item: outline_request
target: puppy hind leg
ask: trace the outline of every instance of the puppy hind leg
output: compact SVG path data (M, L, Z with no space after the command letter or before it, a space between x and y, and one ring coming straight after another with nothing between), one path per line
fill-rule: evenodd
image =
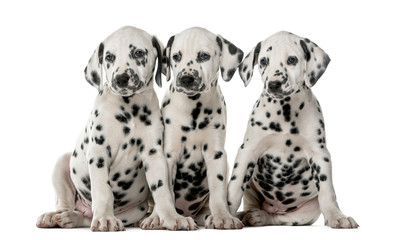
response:
M320 214L319 204L317 198L315 198L304 204L302 207L295 211L285 214L268 213L266 210L258 209L250 209L243 212L242 216L242 222L247 225L252 226L278 225L295 226L310 225L314 223L318 218Z
M75 188L70 177L70 163L71 153L66 153L60 157L56 163L53 173L52 180L53 185L55 189L56 199L56 203L55 212L51 212L45 213L40 216L37 221L36 226L40 228L45 228L60 227L64 228L79 227L90 226L91 219L85 216L80 212L75 210L76 189Z

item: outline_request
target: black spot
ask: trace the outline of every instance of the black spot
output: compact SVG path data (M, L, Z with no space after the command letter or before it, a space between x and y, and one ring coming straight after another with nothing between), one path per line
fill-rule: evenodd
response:
M286 146L290 147L292 143L290 139L289 138L286 142Z
M208 146L209 145L205 144L203 146L203 151L207 151Z
M292 128L290 130L291 135L292 134L298 134L299 132L298 128L296 127Z
M135 118L137 116L140 108L138 105L134 104L132 106L132 114Z
M81 180L85 186L86 188L90 190L91 188L90 176L89 178L88 174L86 177L82 177Z
M143 114L139 116L140 121L142 122L147 126L151 125L151 120L148 119L148 115L144 114Z
M157 188L159 188L163 186L163 181L161 180L159 180L157 184Z
M294 198L290 198L285 200L282 202L282 204L287 205L292 203L296 201L296 199Z
M157 150L153 148L149 151L149 155L152 155L156 153L157 151Z
M282 201L286 198L285 197L282 192L278 191L275 192L275 198L276 196L277 200Z
M181 139L182 142L185 142L187 140L186 136L182 136Z
M197 119L200 113L202 104L201 102L198 102L196 106L197 107L193 109L191 113L192 118L195 120Z
M220 49L221 52L222 50L222 42L221 38L217 36L216 39L216 41Z
M102 145L104 143L105 139L102 134L99 138L97 137L95 137L95 142L100 145Z
M170 99L166 100L165 100L162 105L162 108L164 108L170 103Z
M123 127L123 132L125 136L129 134L130 132L130 128L126 126Z
M284 118L286 122L289 122L291 119L291 109L290 104L285 104L282 106L283 114Z
M102 64L103 62L103 58L104 44L102 43L100 43L98 51L98 55L99 63Z
M181 126L181 130L184 132L189 132L190 131L190 127L186 126Z
M121 114L116 115L115 117L119 122L124 123L128 123L128 121L127 117Z
M300 44L304 52L304 57L306 61L309 61L311 57L311 55L306 44L303 40L300 40Z
M125 150L127 148L128 144L126 143L125 142L122 146L122 149Z
M118 172L114 174L112 180L113 181L117 181L120 176L120 172L119 174Z
M217 178L221 181L223 181L224 177L220 174L217 174Z
M222 151L217 151L214 156L214 159L218 159L222 157L223 153Z
M96 130L101 131L102 129L102 125L97 125L96 128Z
M295 152L297 152L301 150L302 149L298 146L297 145L294 149Z
M302 102L299 107L299 108L301 111L304 107L304 102Z
M206 114L211 115L212 113L212 109L206 108L204 110L204 114Z
M321 174L319 178L321 182L322 181L326 181L327 180L327 176L323 174Z
M109 144L106 148L107 152L109 158L112 158L111 148Z
M123 181L119 181L117 184L117 186L122 188L123 190L127 190L132 186L133 182L133 180L128 182Z
M271 122L269 126L270 128L271 129L277 132L281 132L282 130L282 129L279 123Z
M204 120L205 121L200 122L198 126L199 129L203 129L204 128L210 123L209 118L205 117Z
M103 168L104 166L104 159L101 157L99 157L97 162L96 165L98 168Z

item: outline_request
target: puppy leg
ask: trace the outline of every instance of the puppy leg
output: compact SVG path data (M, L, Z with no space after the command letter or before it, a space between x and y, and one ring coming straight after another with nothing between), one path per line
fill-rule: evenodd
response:
M205 228L228 229L239 229L243 227L243 226L239 219L231 215L228 209L227 200L227 164L226 153L224 148L213 145L214 146L208 146L207 150L203 154L205 162L207 166L207 176L210 195L209 200L209 206L211 211L211 215L206 219L205 224Z
M228 201L230 212L233 216L235 216L240 205L242 200L246 186L251 178L258 159L259 155L256 150L259 144L252 139L249 143L244 144L244 148L240 148L236 157L230 181L228 185Z
M113 209L114 207L114 196L111 188L109 184L109 165L112 159L108 156L106 148L98 144L91 144L87 150L87 159L89 159L88 169L91 181L92 210L93 216L91 224L91 231L116 231L125 230L123 223L119 219L115 217Z
M169 177L168 172L170 167L173 175L175 173L174 169L177 165L170 163L168 167L162 149L156 149L154 148L144 154L143 160L146 171L146 177L154 200L156 204L153 211L154 214L150 215L142 224L142 228L150 228L154 229L163 228L170 230L194 230L198 228L197 226L191 217L184 217L178 214L174 206L174 201L173 192L171 193L169 186L174 185L169 182ZM160 227L158 227L158 220L160 220Z
M58 159L53 172L52 181L53 185L55 189L56 197L56 211L46 213L40 216L37 221L36 226L40 228L45 228L60 227L64 228L81 227L86 227L90 226L91 219L85 216L80 212L75 210L75 202L76 190L72 181L70 177L70 161L71 153L66 153Z
M316 186L318 191L318 197L321 210L324 216L325 221L325 225L329 226L333 228L355 228L360 227L353 218L345 216L341 211L336 200L335 190L334 189L332 179L332 171L331 160L329 152L325 148L318 151L314 151L309 161L310 166L316 182Z

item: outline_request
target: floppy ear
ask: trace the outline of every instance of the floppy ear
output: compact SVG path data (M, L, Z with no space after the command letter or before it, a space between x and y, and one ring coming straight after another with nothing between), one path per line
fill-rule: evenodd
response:
M89 83L100 91L102 90L102 69L103 55L104 47L103 43L99 43L101 44L98 46L89 60L88 64L85 69L84 71L85 73L85 77L88 82Z
M220 49L220 64L221 74L224 81L230 81L232 78L235 72L242 60L244 55L243 51L238 48L233 44L219 35L217 35L216 40L217 43Z
M258 63L258 56L260 52L261 48L261 42L260 42L256 45L257 46L250 51L250 52L245 58L239 67L239 74L244 83L245 87L249 84L253 75L254 66Z
M176 36L172 36L168 41L166 48L164 51L164 58L163 62L165 62L164 66L165 70L163 71L166 76L166 80L169 81L171 76L170 67L170 57L171 49L173 44L174 38Z
M162 81L161 77L162 67L162 56L164 49L163 45L156 36L153 36L152 41L152 43L157 52L157 69L155 75L155 80L158 86L161 87L162 87Z
M325 71L330 61L329 56L319 47L315 43L310 41L310 40L306 38L304 39L300 39L299 44L303 51L306 62L305 84L309 87L313 87Z

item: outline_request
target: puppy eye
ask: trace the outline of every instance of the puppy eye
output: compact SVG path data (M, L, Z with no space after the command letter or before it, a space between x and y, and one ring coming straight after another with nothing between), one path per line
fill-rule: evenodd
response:
M265 57L261 59L260 62L261 66L265 66L264 67L268 65L269 63L269 62L268 58Z
M206 61L210 59L210 55L204 52L200 52L199 54L198 52L198 59L201 61Z
M115 55L111 54L107 54L105 58L106 60L107 61L112 63L113 61L114 63L115 57L116 59Z
M175 53L172 57L174 61L179 62L181 59L181 55L179 53Z
M299 62L298 61L297 57L293 56L289 56L291 57L288 57L287 62L288 65L295 65Z
M136 58L140 58L144 56L145 52L142 50L135 50L133 54L133 57Z

